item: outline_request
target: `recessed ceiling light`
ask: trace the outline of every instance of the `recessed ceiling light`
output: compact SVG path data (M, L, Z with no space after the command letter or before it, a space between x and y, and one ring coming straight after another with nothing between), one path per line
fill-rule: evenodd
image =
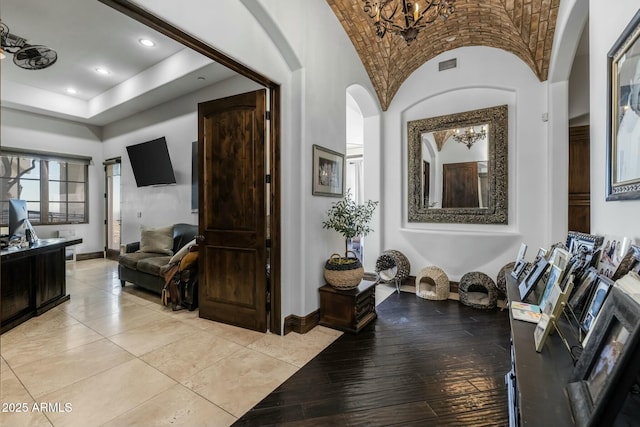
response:
M71 88L67 88L66 91L68 94L73 95L77 94L77 90L73 88L69 87Z
M112 73L107 69L102 67L98 67L94 70L98 73L102 75L108 75Z
M148 39L142 38L143 39L139 39L139 43L144 46L147 47L153 47L155 46L155 42L152 42L154 41Z

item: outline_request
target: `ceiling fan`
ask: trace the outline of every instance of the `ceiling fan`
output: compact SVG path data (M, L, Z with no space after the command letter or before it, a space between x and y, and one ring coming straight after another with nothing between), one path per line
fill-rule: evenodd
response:
M14 55L13 62L18 66L24 69L31 70L40 70L48 67L54 64L57 59L57 52L43 45L32 45L28 44L26 39L15 34L10 33L8 26L2 22L0 25L0 35L2 51L10 53Z

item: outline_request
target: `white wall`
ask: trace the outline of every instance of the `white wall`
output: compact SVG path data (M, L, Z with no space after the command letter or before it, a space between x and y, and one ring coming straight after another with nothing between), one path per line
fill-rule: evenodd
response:
M548 148L547 127L541 118L546 109L546 83L541 83L524 63L512 54L488 47L468 47L448 52L433 59L415 71L401 87L384 116L384 138L386 142L383 147L384 189L383 215L385 225L383 241L384 249L398 249L410 259L412 275L428 265L436 265L444 269L451 280L458 280L466 272L481 271L494 278L503 265L515 259L520 243L525 242L533 248L547 247L549 243L545 235L547 227L547 170L546 159ZM509 109L508 133L509 167L509 225L492 225L409 223L407 219L407 121L494 106L507 104ZM458 57L459 68L442 72L437 71L438 61Z
M84 242L76 247L78 253L100 252L104 250L104 206L102 197L104 186L103 158L100 129L99 128L73 122L15 110L6 108L1 108L2 122L0 139L3 147L27 148L33 150L85 156L93 158L89 168L89 222L85 224L36 226L35 230L39 238L57 237L57 230L75 230L76 237L82 238Z
M324 0L310 0L303 2L280 0L263 1L259 3L268 18L257 21L241 2L231 1L216 2L216 14L194 12L211 10L211 2L204 0L189 0L185 2L159 2L151 0L138 0L137 3L242 63L279 83L282 90L281 175L282 247L282 319L290 314L305 315L318 309L318 289L323 283L322 273L324 262L330 254L344 247L342 240L337 233L321 229L325 213L335 199L311 196L311 145L318 144L341 153L345 152L346 125L345 96L347 87L355 83L371 89L371 83L352 45L331 9Z
M589 0L590 73L591 157L591 221L592 233L625 236L635 239L636 242L640 242L640 227L637 222L640 215L640 200L624 201L605 201L606 193L606 173L607 115L608 102L607 97L607 53L640 7L638 0L619 0L612 9L611 3L605 0Z

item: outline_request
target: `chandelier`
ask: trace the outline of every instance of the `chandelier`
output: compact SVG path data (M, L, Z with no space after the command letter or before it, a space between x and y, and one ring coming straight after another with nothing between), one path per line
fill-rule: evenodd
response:
M439 17L445 20L454 12L454 4L455 0L416 0L412 2L404 0L363 0L364 4L364 11L370 18L374 20L374 26L378 37L383 38L387 31L400 36L405 40L408 46L417 36L419 31L425 28Z
M476 132L473 126L461 132L461 129L456 129L456 133L452 137L458 142L466 145L468 149L471 149L472 145L478 141L486 138L486 131L485 126L481 126L479 132Z

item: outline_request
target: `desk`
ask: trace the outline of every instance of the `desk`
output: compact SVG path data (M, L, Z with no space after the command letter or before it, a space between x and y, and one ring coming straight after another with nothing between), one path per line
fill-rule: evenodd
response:
M1 271L0 278L1 287L0 298L0 333L4 333L32 317L37 316L45 312L70 298L66 291L65 250L67 246L82 243L82 239L72 239L57 238L53 239L41 239L29 248L5 249L0 252Z

